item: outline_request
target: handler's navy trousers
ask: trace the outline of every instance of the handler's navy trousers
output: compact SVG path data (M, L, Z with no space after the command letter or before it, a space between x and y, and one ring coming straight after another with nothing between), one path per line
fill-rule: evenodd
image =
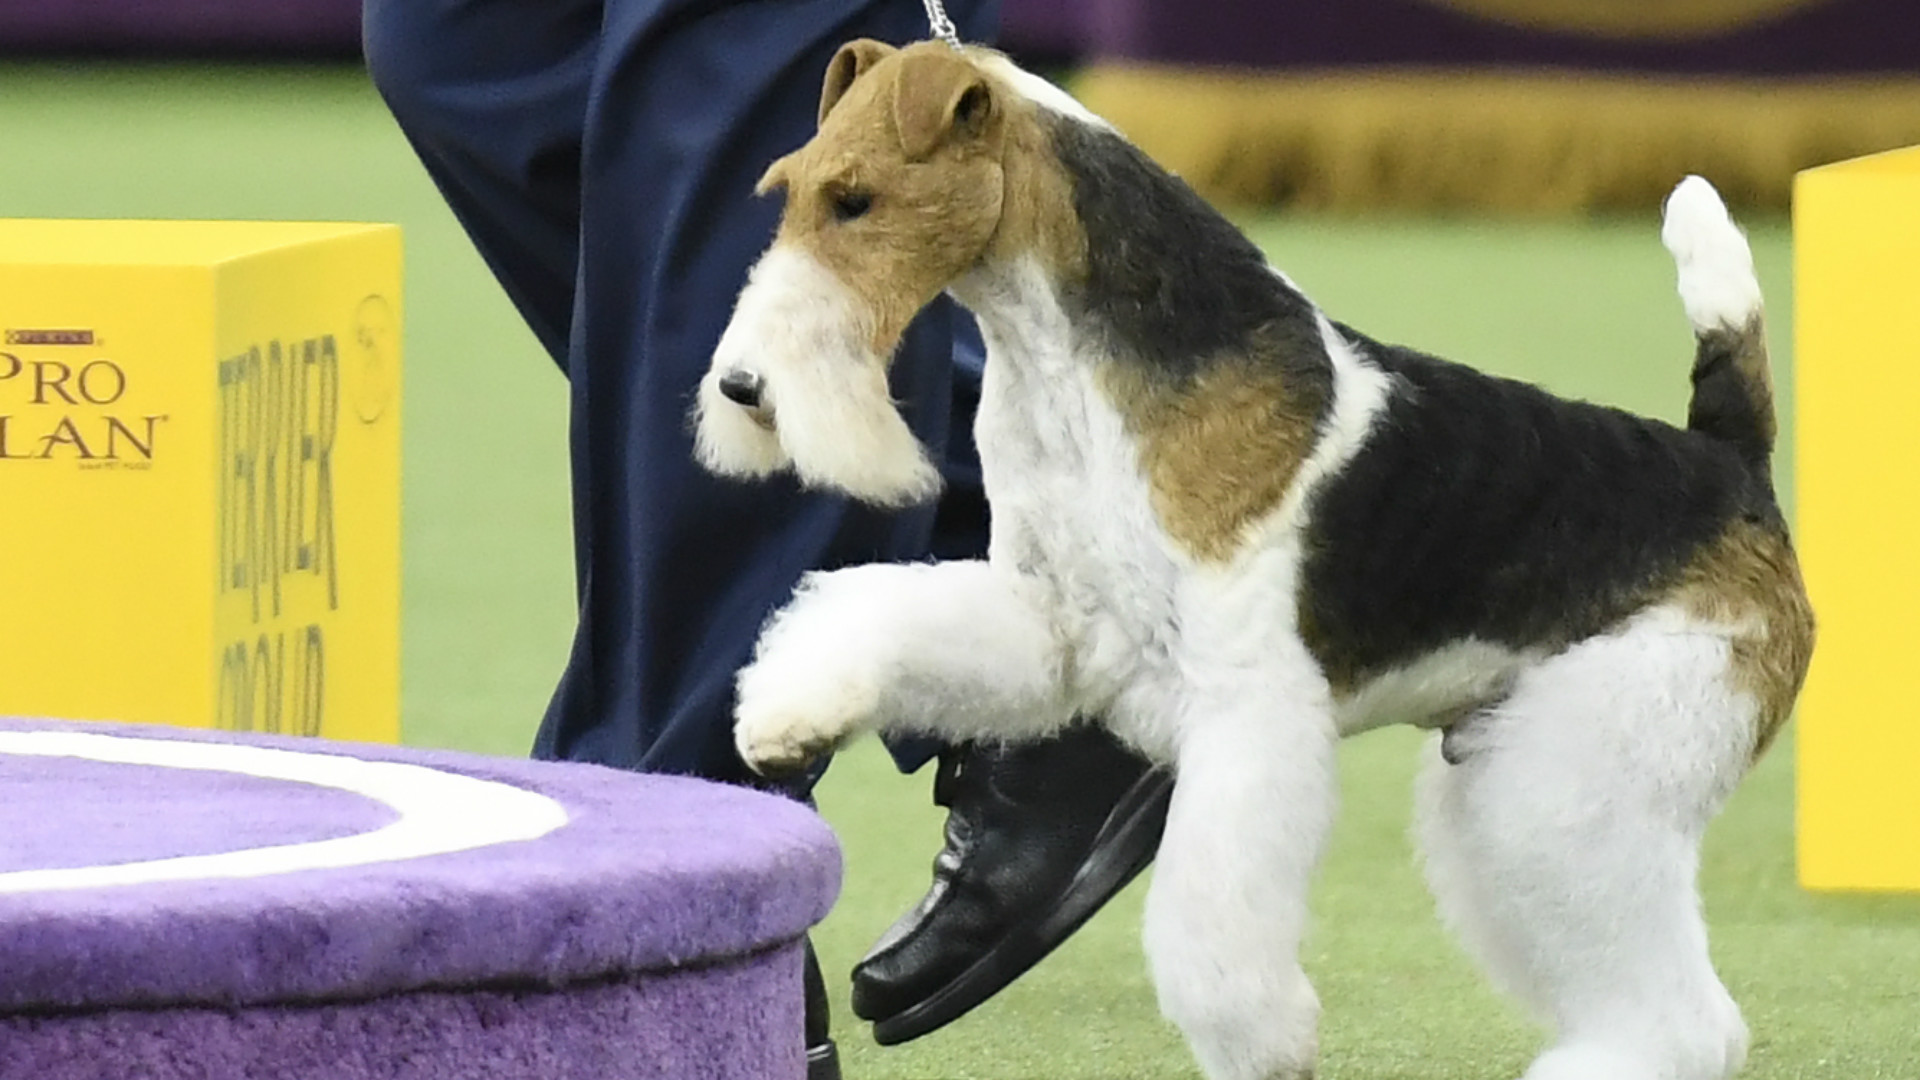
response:
M954 359L961 315L942 299L910 329L894 365L893 388L913 429L931 449L949 449L948 493L938 506L885 515L781 481L742 483L708 476L694 461L687 411L749 268L770 240L780 207L750 193L767 164L811 137L824 70L840 43L861 36L902 43L928 36L918 0L365 0L365 46L372 77L432 177L508 294L571 383L570 445L579 623L568 664L536 738L535 755L741 782L750 779L732 745L733 680L765 619L807 570L860 562L984 554L986 512L969 446L979 355ZM952 0L949 11L968 40L985 40L995 24L996 0Z

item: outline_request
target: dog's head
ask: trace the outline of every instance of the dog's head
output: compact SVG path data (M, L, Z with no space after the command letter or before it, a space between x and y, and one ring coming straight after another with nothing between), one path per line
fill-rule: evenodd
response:
M816 137L766 170L758 190L785 192L784 214L772 245L753 270L699 392L696 414L698 454L703 464L722 475L759 476L792 466L805 484L836 489L878 504L902 504L930 498L939 488L938 473L894 406L886 386L889 361L911 319L950 284L979 263L1000 228L1007 189L1005 154L1009 107L1018 101L984 54L930 42L899 49L863 39L841 47L825 76Z

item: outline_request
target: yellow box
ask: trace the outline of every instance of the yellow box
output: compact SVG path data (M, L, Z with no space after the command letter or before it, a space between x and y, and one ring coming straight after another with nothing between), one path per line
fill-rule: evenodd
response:
M1831 165L1798 174L1794 195L1798 543L1819 624L1819 639L1799 711L1797 742L1799 876L1805 888L1824 890L1920 890L1920 430L1914 406L1920 399L1920 147Z
M0 220L0 609L0 714L159 723L394 742L399 734L400 236L393 226L247 222Z

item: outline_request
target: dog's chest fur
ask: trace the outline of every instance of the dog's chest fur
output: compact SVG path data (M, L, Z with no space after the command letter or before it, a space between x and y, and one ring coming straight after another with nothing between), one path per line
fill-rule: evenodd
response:
M974 279L955 290L979 314L990 354L975 433L994 519L991 558L1038 591L1037 606L1051 614L1066 657L1065 687L1077 711L1100 717L1149 754L1168 758L1178 734L1178 705L1194 665L1245 649L1292 648L1306 658L1299 622L1308 496L1360 450L1389 393L1386 375L1344 352L1330 384L1338 390L1303 461L1280 462L1294 482L1264 513L1250 521L1227 559L1205 559L1168 527L1166 501L1157 497L1139 429L1113 399L1099 340L1076 328L1041 272L1031 265L995 279ZM1339 725L1356 731L1390 719L1449 714L1502 680L1513 659L1505 649L1444 649L1369 683L1369 693L1346 696ZM1190 622L1196 607L1242 609L1247 617L1226 621L1237 640L1197 640Z
M993 514L992 560L1017 570L1041 594L1041 607L1053 614L1068 659L1067 684L1077 706L1089 713L1110 713L1125 693L1143 693L1169 676L1177 634L1175 603L1182 561L1159 527L1146 482L1136 465L1138 451L1120 415L1099 391L1088 357L1077 354L1070 326L1037 268L1025 267L998 280L971 283L989 352L975 434Z

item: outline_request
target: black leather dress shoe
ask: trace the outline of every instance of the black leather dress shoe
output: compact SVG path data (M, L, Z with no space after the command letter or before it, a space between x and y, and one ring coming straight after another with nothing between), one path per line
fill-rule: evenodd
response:
M1002 748L962 747L942 754L936 776L935 801L949 808L944 848L935 860L932 887L916 907L896 923L853 970L852 1004L856 1015L874 1022L874 1036L883 1046L905 1042L950 1023L999 991L1052 951L1152 861L1163 831L1173 783L1170 773L1149 766L1102 729L1089 724L1044 742Z
M807 1068L807 1080L842 1080L836 1045L830 1037L830 1009L823 977L810 938L805 945L804 988L804 1022Z

